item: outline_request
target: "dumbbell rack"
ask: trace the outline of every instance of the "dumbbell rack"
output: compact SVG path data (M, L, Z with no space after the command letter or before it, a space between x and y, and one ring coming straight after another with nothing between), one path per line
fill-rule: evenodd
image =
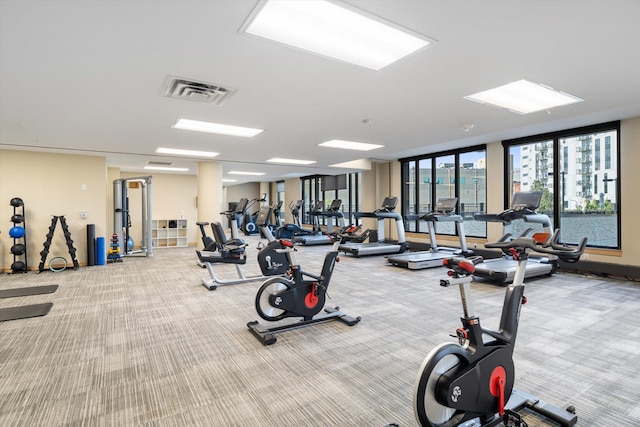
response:
M71 238L71 234L68 228L64 215L60 216L53 216L49 231L46 236L46 240L44 243L44 249L40 252L41 256L41 260L38 269L38 273L43 272L48 253L58 220L59 220L61 225L68 249L74 266L74 270L78 270L79 266L76 256L76 250L73 246L73 241Z
M27 242L26 229L26 220L23 201L19 198L13 198L10 203L13 207L13 215L11 218L11 222L16 226L22 226L25 231L24 236L17 238L13 238L13 244L11 248L11 252L13 255L13 262L11 266L10 274L24 273L28 272Z

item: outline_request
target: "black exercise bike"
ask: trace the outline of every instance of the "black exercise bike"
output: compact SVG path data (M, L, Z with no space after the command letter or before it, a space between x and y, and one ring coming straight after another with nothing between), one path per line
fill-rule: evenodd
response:
M324 308L328 288L335 265L338 260L338 248L340 241L336 241L330 251L326 254L320 276L302 270L295 257L296 250L292 242L288 240L279 240L286 248L275 250L288 256L290 268L288 277L277 276L267 279L259 289L256 296L255 305L258 315L263 319L269 321L277 321L291 317L301 317L298 322L267 328L261 327L257 321L248 322L247 326L256 337L265 345L270 345L276 342L275 334L281 332L332 320L338 320L350 326L357 324L362 318L352 317L339 310L339 307L330 307ZM324 309L324 313L317 315Z
M456 332L459 343L443 343L431 351L422 364L414 388L414 412L419 425L432 427L473 426L491 427L503 423L507 426L527 427L518 411L526 407L564 426L573 426L577 421L574 408L561 409L513 388L515 372L512 356L514 348L521 306L526 302L523 283L529 250L554 255L566 262L577 262L586 247L586 238L576 247L569 247L558 243L559 231L551 237L546 233L539 233L531 237L520 237L515 240L486 244L486 248L499 248L519 262L513 284L506 289L499 330L493 330L482 327L478 316L472 314L468 297L475 265L483 261L480 256L466 259L449 258L444 261L449 277L440 281L441 286L459 285L463 308L462 325Z

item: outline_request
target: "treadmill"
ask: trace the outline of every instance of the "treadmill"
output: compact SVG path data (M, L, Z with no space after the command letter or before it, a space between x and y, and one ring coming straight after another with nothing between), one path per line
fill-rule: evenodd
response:
M547 215L537 213L536 210L540 204L542 196L542 191L514 193L511 208L504 211L499 214L477 214L473 216L476 221L499 222L503 224L505 233L501 240L511 239L510 226L512 221L521 219L525 222L533 224L540 224L543 228L543 232L551 234L551 221ZM513 281L517 267L518 262L514 260L510 254L504 254L499 258L486 260L475 266L474 276L486 279L491 282L502 284L507 284ZM554 274L558 269L559 263L556 256L541 256L529 255L524 278L528 278ZM514 236L521 237L533 232L533 228L529 228L520 236Z
M378 241L365 243L348 242L342 243L339 247L339 251L356 257L376 255L382 255L395 254L405 252L408 247L405 237L404 223L401 215L394 210L398 202L398 197L386 197L383 202L382 207L373 212L359 212L354 214L356 221L361 218L377 218L377 229ZM398 237L398 241L386 241L384 233L384 220L393 220L396 225Z
M430 243L430 249L426 251L410 252L402 254L391 255L386 258L390 265L416 270L443 266L443 259L455 256L465 257L472 254L467 248L463 222L463 218L455 212L458 198L442 198L437 201L434 211L423 214L419 214L407 216L407 220L414 220L425 221L428 223ZM437 241L435 227L435 222L454 222L458 233L460 244L460 248L438 246Z
M311 234L298 236L294 236L293 241L294 243L304 245L313 245L332 244L336 240L333 234L333 220L335 220L337 226L342 230L345 226L344 215L340 208L342 204L342 199L335 199L331 204L327 210L322 210L322 202L320 202L310 214L315 218L313 227L319 229L317 217L328 217L329 219L327 225L326 233L318 232L315 234Z

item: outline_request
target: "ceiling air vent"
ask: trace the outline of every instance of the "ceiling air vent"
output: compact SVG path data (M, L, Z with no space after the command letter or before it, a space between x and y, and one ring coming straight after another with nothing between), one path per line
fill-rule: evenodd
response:
M228 96L234 92L234 89L228 88L213 84L172 76L168 76L163 87L162 95L168 97L192 101L207 103L214 105L222 105Z
M154 161L147 161L147 165L152 166L170 166L174 163L170 162Z

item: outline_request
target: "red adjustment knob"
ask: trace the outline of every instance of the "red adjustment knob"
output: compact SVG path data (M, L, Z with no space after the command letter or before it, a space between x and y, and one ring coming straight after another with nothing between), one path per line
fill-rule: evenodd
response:
M283 246L288 247L292 247L294 246L292 241L290 240L286 240L282 239L284 240L280 240L280 242Z
M467 330L463 328L457 328L456 331L456 335L460 344L460 345L464 345L468 338L468 330Z
M528 301L527 297L525 296L523 296L522 301L522 305L526 304Z
M340 262L340 257L336 257L336 262Z

